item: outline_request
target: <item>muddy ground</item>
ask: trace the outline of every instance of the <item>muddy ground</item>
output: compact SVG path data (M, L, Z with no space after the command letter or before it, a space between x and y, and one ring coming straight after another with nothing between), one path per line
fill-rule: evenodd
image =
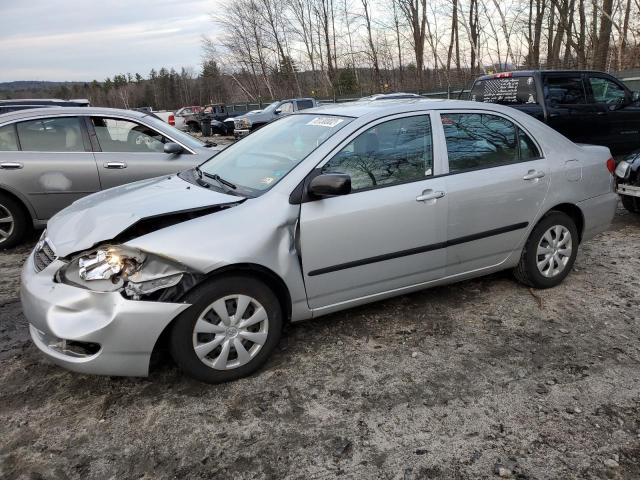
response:
M23 248L0 254L0 366L0 479L246 478L256 479L303 478L477 479L504 476L526 479L640 478L640 219L620 211L611 230L582 246L574 271L560 288L534 292L516 283L508 273L403 296L290 327L270 363L254 377L219 386L204 385L186 378L168 361L161 362L148 378L95 377L69 373L47 362L30 342L18 299L18 270L29 249Z

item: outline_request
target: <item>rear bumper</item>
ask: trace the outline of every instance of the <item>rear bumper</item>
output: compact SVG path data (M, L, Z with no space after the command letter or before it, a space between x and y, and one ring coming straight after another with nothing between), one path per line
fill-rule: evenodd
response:
M618 184L617 191L618 194L623 195L638 197L640 197L640 188L639 186L635 186L624 184Z
M583 241L589 240L598 234L607 230L611 224L615 215L618 203L618 196L615 192L611 192L604 195L597 196L581 202L577 204L583 213L585 223L582 238Z
M237 138L241 138L248 135L250 133L250 129L234 129L234 137Z
M178 304L127 300L118 293L102 293L53 282L53 275L64 263L57 260L38 273L34 270L32 254L23 267L21 279L21 300L25 317L29 322L31 336L36 346L53 362L67 369L78 372L92 374L134 376L147 376L150 357L158 338L166 326L180 313L188 308L189 304ZM70 344L91 345L90 351L79 354L67 349Z

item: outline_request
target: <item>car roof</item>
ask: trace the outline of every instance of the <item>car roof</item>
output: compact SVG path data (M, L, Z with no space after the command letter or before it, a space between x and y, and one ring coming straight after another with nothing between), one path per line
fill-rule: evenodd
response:
M398 92L391 93L382 93L374 94L369 96L363 97L359 100L378 100L398 98L419 98L422 96L416 93Z
M367 117L374 118L409 112L420 111L453 109L474 110L491 110L513 116L517 110L498 104L476 102L463 100L443 99L409 98L391 99L361 100L336 104L328 104L294 113L297 115L317 113L321 114L352 117L356 118Z
M18 105L39 104L47 105L52 104L62 104L71 103L75 104L79 103L84 104L88 104L90 100L86 99L73 99L69 100L53 98L22 98L20 99L6 99L0 100L0 105L13 105L20 106Z
M546 70L524 70L500 72L497 72L493 74L489 74L478 77L475 81L480 80L496 79L514 77L519 77L532 76L537 73L550 74L581 74L585 73L602 74L608 74L605 72L594 70L573 70L551 69Z
M35 117L39 117L43 115L51 116L70 115L120 115L127 116L131 118L140 119L151 115L145 112L131 110L97 107L46 107L42 108L34 108L5 113L0 115L0 122L5 122L21 120Z

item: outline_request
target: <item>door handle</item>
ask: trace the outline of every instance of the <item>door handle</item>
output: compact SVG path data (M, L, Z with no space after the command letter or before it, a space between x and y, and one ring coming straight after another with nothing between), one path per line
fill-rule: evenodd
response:
M0 168L2 169L11 170L20 169L24 168L22 163L14 162L2 162L4 163L0 163Z
M536 180L544 177L545 176L545 172L543 171L529 170L527 174L525 175L524 175L523 179L528 181L532 180Z
M124 162L107 162L103 164L104 168L113 169L123 169L127 167L127 164Z
M601 116L606 115L607 112L602 111L598 111L596 114L597 116Z
M445 196L445 192L441 191L434 191L430 189L423 191L422 194L417 197L416 196L416 201L421 202L426 202L432 200L436 200Z

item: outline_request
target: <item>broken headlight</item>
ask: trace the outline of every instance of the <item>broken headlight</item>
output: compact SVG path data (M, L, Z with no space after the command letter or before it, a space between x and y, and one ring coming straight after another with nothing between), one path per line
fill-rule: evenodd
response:
M81 254L61 269L59 277L62 282L96 291L107 292L121 291L128 298L138 299L151 293L177 285L181 281L186 269L181 265L161 257L128 247L107 245Z
M129 252L117 247L105 247L99 249L84 256L79 257L78 262L78 274L80 278L85 281L109 280L113 283L117 283L121 279L126 279L138 270L144 261L144 255L140 252Z

